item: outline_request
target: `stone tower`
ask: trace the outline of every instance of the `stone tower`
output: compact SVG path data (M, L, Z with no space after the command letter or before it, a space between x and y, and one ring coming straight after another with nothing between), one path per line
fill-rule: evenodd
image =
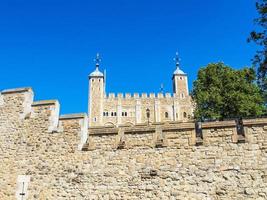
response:
M182 99L188 97L189 93L188 89L188 85L187 74L183 72L180 68L180 61L178 53L176 51L176 56L174 60L175 60L176 64L176 69L173 74L172 81L173 79L173 92L176 96L181 98Z
M88 107L89 119L89 126L98 126L102 125L103 121L103 103L105 91L104 90L105 86L103 73L99 71L99 67L101 59L100 58L99 54L97 54L95 59L96 65L95 71L92 72L89 76L89 103Z

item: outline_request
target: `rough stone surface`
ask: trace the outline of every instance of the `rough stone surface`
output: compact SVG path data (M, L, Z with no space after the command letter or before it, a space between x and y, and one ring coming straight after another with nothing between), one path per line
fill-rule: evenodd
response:
M193 123L163 123L137 126L90 128L85 130L84 124L87 120L86 116L57 117L58 104L41 104L32 106L31 97L33 91L25 90L1 93L0 119L0 200L16 199L18 184L18 177L23 176L30 177L27 187L28 199L104 199L200 199L218 200L241 199L267 199L267 119L257 119L245 121L245 143L238 143L234 123L230 122L203 123L203 144L196 145L197 140ZM81 151L78 147L84 139L83 135L88 132L87 151ZM57 130L50 129L51 124L58 124ZM161 144L159 148L155 145Z

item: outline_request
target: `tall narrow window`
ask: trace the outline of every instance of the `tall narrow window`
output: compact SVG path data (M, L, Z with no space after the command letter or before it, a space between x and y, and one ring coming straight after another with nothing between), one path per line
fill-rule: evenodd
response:
M184 118L188 117L187 116L187 113L185 111L183 114Z
M168 118L169 116L168 112L165 112L165 118Z
M147 108L146 111L146 115L149 120L150 117L150 109Z

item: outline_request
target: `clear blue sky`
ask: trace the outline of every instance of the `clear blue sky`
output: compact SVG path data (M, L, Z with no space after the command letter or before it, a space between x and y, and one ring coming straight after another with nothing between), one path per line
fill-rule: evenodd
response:
M0 90L10 88L29 86L33 87L35 94L35 100L48 99L59 99L61 106L61 113L87 112L88 82L88 74L94 70L94 57L97 51L102 55L101 70L107 69L107 92L158 92L162 82L165 87L165 92L171 92L171 77L175 67L173 60L176 50L178 50L182 60L181 67L189 76L189 85L190 89L200 67L212 62L222 61L235 68L251 65L251 60L257 47L246 42L249 33L254 27L253 20L257 15L255 8L255 2L251 0L150 0L83 0L0 0Z

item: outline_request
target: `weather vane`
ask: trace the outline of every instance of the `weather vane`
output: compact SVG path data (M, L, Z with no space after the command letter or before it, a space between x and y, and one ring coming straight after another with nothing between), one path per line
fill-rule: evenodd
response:
M173 60L175 61L177 69L178 68L180 67L180 63L181 59L179 58L179 54L180 53L176 52L176 55L174 59Z
M101 60L99 52L98 54L97 52L96 57L94 60L95 64L96 62L96 67L98 68L100 64Z

